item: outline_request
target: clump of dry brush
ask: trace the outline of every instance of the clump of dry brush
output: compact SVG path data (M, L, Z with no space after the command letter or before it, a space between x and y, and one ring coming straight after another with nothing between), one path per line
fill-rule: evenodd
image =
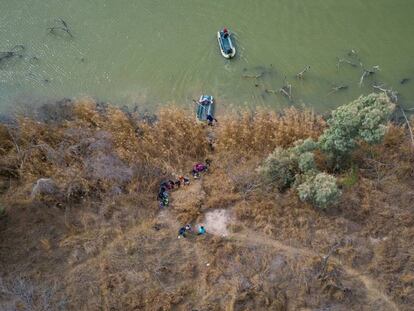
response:
M294 107L284 109L281 113L265 110L260 110L253 112L245 112L238 115L229 115L221 119L221 125L219 129L217 148L219 152L227 152L234 153L246 158L257 155L262 156L266 156L277 147L287 147L293 145L294 142L300 139L311 138L318 138L327 125L321 116L316 114L311 109L305 109L301 110Z
M33 197L51 197L59 202L68 201L78 201L88 197L100 198L107 195L138 192L142 193L154 191L160 178L166 178L175 173L181 173L190 168L191 162L205 157L207 150L205 128L196 122L190 114L178 108L166 108L161 110L155 118L148 118L142 115L123 111L119 108L99 104L89 99L82 99L65 108L64 118L51 118L44 120L34 117L19 117L10 124L0 126L0 175L10 179L13 191L8 191L12 200ZM59 106L56 110L61 113Z

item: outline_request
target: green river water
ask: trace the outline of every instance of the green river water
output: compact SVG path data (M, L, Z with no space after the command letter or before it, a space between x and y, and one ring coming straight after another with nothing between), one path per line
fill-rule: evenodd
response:
M257 1L235 0L221 1L213 0L0 0L0 51L6 51L19 43L25 46L22 56L0 61L0 112L21 103L31 104L68 97L90 96L119 105L137 104L150 107L173 103L188 106L194 105L191 100L204 92L216 97L218 107L268 106L276 109L290 105L306 104L320 111L328 110L372 91L373 81L383 83L399 92L401 101L405 107L414 107L414 0L263 0ZM220 55L216 38L217 29L226 26L232 31L237 50L237 58L227 61ZM279 94L267 93L265 89L278 90L284 84L284 76L292 85L292 102ZM358 85L363 70L360 64L367 69L379 64L381 70L365 80L363 86ZM73 38L60 30L55 35L48 32L47 27L62 26L57 18L62 18L70 28ZM357 68L342 62L339 72L336 65L338 57L357 63ZM307 65L312 66L302 81L294 76ZM329 94L334 85L347 85L348 89ZM259 79L243 78L242 75L255 75L265 72ZM353 48L359 55L346 55ZM401 85L402 78L412 79Z

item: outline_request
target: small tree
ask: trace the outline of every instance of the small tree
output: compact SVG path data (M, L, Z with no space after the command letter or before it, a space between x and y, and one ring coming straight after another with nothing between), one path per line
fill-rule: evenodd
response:
M295 175L298 169L297 166L297 156L289 149L285 149L278 147L267 157L262 166L258 168L259 173L263 175L267 181L276 184L277 187L282 190L288 188L293 183L295 179Z
M316 170L316 166L314 158L314 154L311 152L306 152L302 154L301 154L298 159L298 164L299 170L303 173L305 173L310 171L314 171Z
M274 150L272 154L271 153L260 168L259 166L259 171L267 180L269 182L276 184L278 188L282 190L288 188L295 182L296 176L305 173L316 170L316 165L314 160L314 156L312 152L317 147L317 143L310 139L306 139L305 141L301 140L297 141L294 147L284 149L279 147Z
M306 201L312 203L312 204L321 208L326 208L337 201L341 193L336 184L336 179L335 177L325 173L319 173L315 175L307 175L303 176L304 182L298 185L297 188L299 196L302 201Z
M384 136L386 128L385 124L395 106L389 99L386 94L373 94L366 96L362 96L350 103L339 107L332 112L332 118L328 120L329 128L325 130L319 141L320 148L329 155L334 158L342 157L346 155L355 148L357 140L361 139L369 143L378 143Z
M318 148L318 143L313 140L312 138L308 138L305 140L299 140L295 142L295 146L292 149L293 151L299 155L304 153L307 152L311 152Z

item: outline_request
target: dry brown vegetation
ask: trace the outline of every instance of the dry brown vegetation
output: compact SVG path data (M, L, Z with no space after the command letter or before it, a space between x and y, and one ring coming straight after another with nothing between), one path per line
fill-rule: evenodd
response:
M88 100L83 100L74 104L47 107L48 118L42 119L39 115L20 117L13 123L0 126L0 203L6 211L0 215L0 309L9 310L410 310L414 302L413 246L414 234L414 154L408 132L402 127L391 124L383 142L377 146L361 145L352 156L352 168L338 175L344 195L338 205L323 212L299 201L293 190L281 193L263 182L256 172L257 165L277 146L291 146L296 140L320 135L326 126L322 118L310 111L291 108L280 114L264 111L220 118L219 126L212 129L196 122L191 112L175 108L163 109L153 116L127 112ZM156 193L159 181L182 173L187 174L194 162L207 158L213 159L213 166L201 179L172 193L171 207L161 212L157 208ZM204 223L206 213L216 208L225 209L231 214L230 234L226 237L210 235L177 240L178 227L187 222Z

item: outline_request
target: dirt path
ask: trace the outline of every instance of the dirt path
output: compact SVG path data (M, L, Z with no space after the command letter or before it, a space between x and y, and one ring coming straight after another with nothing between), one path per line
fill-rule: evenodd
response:
M313 251L307 248L300 248L284 244L280 241L275 240L263 234L245 229L240 232L235 233L231 233L226 237L230 240L236 241L245 245L247 244L267 246L280 250L294 257L294 255L311 256L317 256L322 257L325 255ZM380 288L379 284L374 280L354 269L345 265L337 258L331 256L330 260L343 268L347 275L360 281L364 284L369 299L373 301L381 301L388 306L387 310L399 310L397 306ZM205 193L202 188L202 183L200 179L191 184L188 188L183 188L172 194L174 207L187 206L197 203L200 198L205 198ZM199 265L204 265L205 263L201 262L199 252L194 242L195 251L197 255L197 260ZM176 220L165 220L177 228L179 224ZM166 218L175 217L170 213Z
M279 241L272 239L265 235L252 231L245 231L241 233L230 233L229 239L244 243L249 243L255 245L263 245L272 247L276 249L281 250L292 256L298 254L306 256L323 256L323 255L306 248L299 248L286 245ZM338 258L330 257L330 260L342 267L347 274L349 276L357 279L363 283L366 289L368 297L372 300L375 301L379 300L384 302L390 307L386 310L394 310L398 311L399 309L395 303L379 289L379 286L376 281L358 271L343 264Z

